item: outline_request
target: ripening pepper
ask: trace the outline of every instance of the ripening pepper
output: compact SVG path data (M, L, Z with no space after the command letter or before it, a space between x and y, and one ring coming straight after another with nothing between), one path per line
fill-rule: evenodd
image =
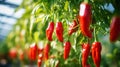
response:
M46 46L44 48L44 59L47 60L48 60L49 56L50 48L50 44L46 44Z
M63 42L63 27L62 22L58 22L56 25L56 33L57 37L60 42Z
M113 16L111 20L110 29L110 40L111 42L115 42L120 36L120 16Z
M71 26L70 24L69 31L69 35L73 34L72 33L77 31L78 30L78 26L77 26L78 24L75 19L72 24Z
M46 30L46 36L49 41L52 41L52 36L54 29L54 22L50 22Z
M90 44L86 43L85 42L82 46L82 67L90 66L87 64L87 60L90 53Z
M64 43L64 59L66 60L68 58L70 51L71 47L71 43L68 41Z
M87 37L92 38L92 32L90 30L90 25L92 21L92 14L91 5L87 3L84 2L80 4L79 18L80 29L83 35Z
M94 42L92 45L91 52L92 50L92 58L96 67L100 67L101 57L101 49L102 51L101 43L99 42Z

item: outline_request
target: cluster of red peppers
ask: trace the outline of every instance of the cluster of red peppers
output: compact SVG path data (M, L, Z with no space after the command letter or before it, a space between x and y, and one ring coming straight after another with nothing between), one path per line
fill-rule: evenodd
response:
M59 41L62 42L63 42L63 27L62 22L57 22L56 25L56 30L55 28L56 34L56 35ZM46 30L46 36L49 41L52 41L52 35L54 31L54 22L50 22Z
M64 53L63 58L66 60L68 57L70 52L71 46L71 45L70 41L66 41L64 44ZM73 22L69 27L68 34L71 35L72 35L72 33L76 32L78 29L78 24L76 20L73 20Z
M55 30L57 38L60 42L63 42L64 41L63 36L63 31L64 31L63 27L62 22L57 22L56 25L56 29ZM46 36L49 41L52 41L52 36L54 29L54 22L50 22L46 30ZM70 51L71 45L69 41L68 41L64 43L64 53L63 58L66 59L68 58ZM74 20L73 24L71 25L69 31L69 35L70 35L74 32L76 32L78 27L75 27L77 28L74 27L78 25L76 21ZM46 61L48 58L48 53L50 50L50 44L47 44L44 49L44 55ZM74 28L74 29L73 30L73 28Z
M62 22L57 22L56 25L56 29L55 30L57 38L60 42L63 42L64 41L63 36L63 29L64 31L63 27ZM51 41L52 41L52 36L54 28L54 22L50 22L46 30L46 35L48 40ZM66 60L68 58L70 51L71 47L71 43L68 41L64 43L64 53L63 58ZM69 30L68 34L69 32L69 36L70 35L78 30L78 24L75 19L72 24L73 25L70 25ZM46 45L45 49L44 47L44 55L46 59L48 59L49 45Z
M92 38L92 33L90 29L90 25L92 21L92 14L91 5L88 3L84 2L80 4L79 19L80 29L83 35L89 38ZM112 17L110 28L110 41L113 42L114 42L120 38L120 16L118 15L116 15ZM94 63L96 67L100 67L101 57L101 49L102 51L101 43L99 42L95 42L92 44L91 53L92 51L92 56ZM91 66L87 64L87 60L90 52L90 45L88 44L83 44L82 47L82 66L85 67L89 67Z
M81 3L80 7L79 18L79 22L81 31L83 35L89 38L92 38L92 32L90 30L90 25L92 21L92 14L91 5L87 3L83 2L85 3ZM91 67L89 66L91 65L87 64L87 60L90 53L90 49L92 53L92 56L94 63L96 67L100 67L101 55L101 48L102 50L101 43L99 42L95 42L92 44L92 48L91 49L90 44L86 43L82 45L82 66L85 67ZM60 42L63 42L64 41L63 36L63 27L62 22L57 22L56 24L56 28L55 30L57 38ZM46 30L46 36L49 41L50 41L54 40L52 39L52 35L54 30L54 22L50 22ZM66 60L68 58L70 51L71 47L71 43L68 41L64 43L64 53L63 58ZM78 24L75 19L72 24L73 25L70 25L68 33L70 35L75 32L76 32L78 28ZM49 56L50 46L50 44L46 44L45 48L44 49L44 56L45 60L47 60ZM39 61L39 66L40 64L40 59Z
M80 29L82 34L87 37L90 38L92 38L92 33L90 29L90 26L92 22L92 12L91 5L88 3L84 2L80 4L79 18L78 16L79 23L78 24L76 20L73 20L73 22L70 26L68 32L69 35L73 35L71 34L75 32L78 30L78 25L80 25ZM92 43L92 45L91 47L89 43L86 43L82 44L82 67L91 67L89 66L91 65L87 64L87 60L90 54L90 50L91 52L93 61L96 67L100 67L101 57L101 53L102 47L100 42L96 42ZM46 30L46 38L50 41L52 41L53 40L52 35L53 37L54 28L55 26L55 30L56 34L58 40L63 43L64 42L63 33L64 29L63 28L62 22L57 22L56 24L56 28L54 22L49 22L48 26ZM110 40L111 42L115 42L120 36L120 16L113 16L112 21L111 19L110 32ZM45 60L48 60L49 56L50 48L50 43L47 43L44 48L43 54L40 52L38 56L38 67L40 67L42 63L42 58L44 57ZM30 45L29 57L31 61L35 61L37 57L36 54L37 56L38 49L37 44L34 44ZM64 53L63 58L66 60L68 58L70 51L71 47L71 43L68 41L67 40L64 44ZM11 58L15 58L16 56L16 51L13 49L12 49L9 54ZM21 53L21 57L19 58L23 59L23 53Z
M58 22L57 24L56 22L56 30L55 28L56 32L56 35L57 37L60 42L63 42L63 27L62 22ZM55 27L54 22L49 22L49 24L46 30L46 36L49 41L52 41L53 40L52 36L54 31L54 25ZM50 47L50 43L47 43L45 47L44 48L44 59L47 60L48 60L49 56Z
M57 22L56 25L55 29L56 35L58 40L63 43L64 39L63 38L63 31L64 31L63 27L62 22ZM52 35L54 31L54 22L50 22L46 30L46 36L49 41L52 41ZM63 58L66 59L68 58L70 51L71 45L69 41L68 41L64 43L64 53ZM45 45L47 46L44 47L44 59L47 60L48 60L49 57L50 45L49 43ZM72 31L71 30L74 30L75 29L70 28L72 29L69 31L71 31L71 33L69 34L71 34L76 31ZM72 27L76 26L76 20L75 22ZM38 62L38 63L40 67L41 62L40 64L40 59ZM58 66L58 65L57 64L57 66Z
M90 54L90 50L91 50L92 56L93 61L96 67L100 67L101 57L101 49L102 51L101 43L99 42L93 42L92 47L90 47L90 44L86 43L85 42L82 46L82 67L90 67L89 63L88 65L87 62L88 57ZM91 49L90 49L90 48L91 48Z
M90 29L90 25L92 21L92 13L91 6L88 2L84 2L80 4L79 19L80 29L83 35L89 38L92 38L92 33ZM82 46L82 67L91 67L89 66L91 65L87 64L87 60L90 54L90 50L92 54L92 58L96 67L100 67L101 57L101 48L102 50L101 43L99 42L95 42L92 44L92 48L91 48L89 43L84 43Z

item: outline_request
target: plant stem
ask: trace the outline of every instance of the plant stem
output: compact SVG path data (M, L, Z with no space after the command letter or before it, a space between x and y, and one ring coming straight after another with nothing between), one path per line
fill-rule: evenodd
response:
M95 30L96 26L94 29L94 37L95 43L97 40L96 29Z

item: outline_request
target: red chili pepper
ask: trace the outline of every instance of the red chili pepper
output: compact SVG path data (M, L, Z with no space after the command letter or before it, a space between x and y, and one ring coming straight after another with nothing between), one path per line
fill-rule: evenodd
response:
M90 44L86 43L82 45L82 67L86 67L87 66L88 67L90 65L87 64L87 60L90 53Z
M63 42L63 26L61 22L58 22L56 25L56 33L57 37L60 42Z
M66 60L68 58L70 51L71 47L71 43L68 41L64 43L64 59Z
M94 63L96 67L100 67L101 57L101 48L102 50L101 43L99 42L94 42L92 45L92 56Z
M11 59L15 59L17 56L17 52L16 48L11 48L9 52L9 55Z
M30 59L31 61L35 61L37 56L37 51L38 49L36 44L32 44L31 46L30 44L30 49L29 53Z
M52 36L54 29L54 22L50 22L46 30L46 36L49 41L52 41Z
M120 16L113 16L112 21L111 19L110 32L110 40L111 42L115 42L120 36Z
M44 48L44 59L47 60L48 60L50 48L50 44L46 44L46 46Z
M90 30L90 25L92 21L92 14L91 5L87 3L81 3L80 8L79 14L79 18L80 28L83 35L88 37L91 38L92 38L92 32Z
M41 67L42 63L42 60L43 56L41 52L38 56L38 67Z
M77 25L79 24L75 21L77 20L74 20L72 24L69 28L69 35L73 34L72 33L77 31L78 29Z

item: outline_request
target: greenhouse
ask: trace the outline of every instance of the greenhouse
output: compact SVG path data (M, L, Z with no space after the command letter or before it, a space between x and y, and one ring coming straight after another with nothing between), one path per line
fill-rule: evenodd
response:
M0 0L0 67L120 67L120 0Z

